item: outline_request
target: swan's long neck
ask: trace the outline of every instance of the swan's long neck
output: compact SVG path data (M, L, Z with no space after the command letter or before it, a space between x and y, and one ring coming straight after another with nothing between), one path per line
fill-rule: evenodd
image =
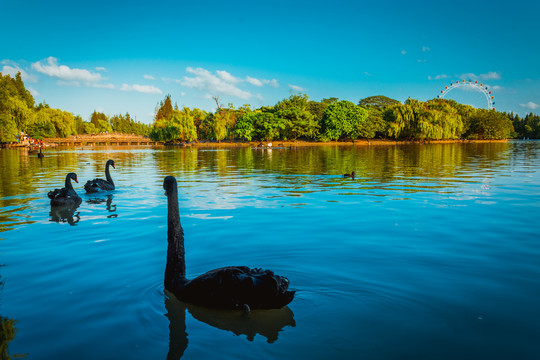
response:
M109 168L110 164L108 161L106 164L105 174L106 176L106 180L114 186L114 183L110 174Z
M172 286L176 280L180 280L181 283L185 278L186 273L185 266L184 233L180 221L178 201L178 193L175 185L175 187L172 192L168 196L168 231L167 236L168 240L167 259L165 274L165 287L169 289L173 288Z
M66 176L65 183L65 188L67 188L69 190L74 190L72 185L71 182L71 178L68 174L68 176Z

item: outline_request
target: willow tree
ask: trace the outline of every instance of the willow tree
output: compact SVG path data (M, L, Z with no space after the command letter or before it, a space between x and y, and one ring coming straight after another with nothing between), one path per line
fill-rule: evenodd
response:
M417 140L429 140L456 139L460 137L463 131L463 123L456 109L446 103L434 100L430 102L424 102L412 99L408 99L404 105L398 104L389 107L385 113L385 119L388 124L388 136L396 139Z

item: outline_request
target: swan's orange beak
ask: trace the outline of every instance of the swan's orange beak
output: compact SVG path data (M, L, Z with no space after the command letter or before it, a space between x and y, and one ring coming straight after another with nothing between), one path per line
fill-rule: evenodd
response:
M115 170L115 165L113 163L112 165Z
M73 179L77 184L78 182L78 181L75 177L75 179Z

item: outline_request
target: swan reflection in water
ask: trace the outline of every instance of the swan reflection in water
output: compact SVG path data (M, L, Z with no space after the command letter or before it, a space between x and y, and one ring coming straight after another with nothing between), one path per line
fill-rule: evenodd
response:
M51 218L48 220L59 223L63 223L67 222L68 224L73 226L77 224L80 220L80 213L75 211L78 209L79 205L65 206L51 206L51 210L49 214Z
M169 328L169 351L167 357L168 360L177 360L181 358L188 346L188 335L186 329L185 314L187 309L194 319L205 323L221 330L230 331L238 336L246 335L248 341L253 341L256 335L259 334L267 339L267 343L272 343L278 340L278 334L286 326L295 327L294 315L291 309L286 306L280 309L275 309L253 310L247 314L239 310L212 309L189 304L176 299L173 294L165 290L166 299L165 300L166 315L170 321Z
M116 204L112 204L112 202L114 195L110 194L105 197L107 198L98 197L94 197L87 200L86 202L90 204L99 204L106 203L106 210L110 213L114 213L107 216L107 218L115 218L119 215L115 213L117 209Z

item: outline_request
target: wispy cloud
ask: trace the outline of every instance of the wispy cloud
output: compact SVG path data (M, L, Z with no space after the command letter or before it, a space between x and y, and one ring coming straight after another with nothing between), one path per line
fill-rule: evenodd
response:
M402 55L406 55L407 53L407 51L406 50L402 50L401 53Z
M253 95L249 92L245 91L236 86L241 80L224 71L216 71L216 75L205 69L199 68L186 67L186 72L193 75L193 77L185 76L182 81L181 85L199 90L205 92L205 96L208 97L217 94L227 95L244 99L250 99Z
M501 75L499 73L491 71L485 74L481 74L480 77L481 78L487 80L488 80L492 79L497 80L501 79Z
M74 82L82 82L86 84L96 83L102 80L101 74L84 69L71 68L65 65L58 65L58 60L52 56L43 61L39 61L31 65L32 69L45 75L65 81Z
M108 70L104 67L96 67L94 68L96 71L100 71L103 72Z
M215 72L217 73L219 78L220 78L224 81L231 84L236 84L242 81L241 79L233 76L229 73L227 71L223 71L219 70Z
M13 62L6 60L1 63L5 64L0 72L5 75L8 74L14 78L19 71L21 73L21 77L24 82L38 82L38 78L34 75L30 74L24 70L17 64Z
M250 83L250 84L255 86L260 87L267 84L275 88L279 87L279 82L275 79L270 80L266 79L259 79L248 76L246 76L246 82Z
M540 108L540 105L530 101L524 104L521 104L519 105L528 109L534 110L538 108Z
M431 51L430 47L426 46L422 46L422 52L427 52Z
M293 85L289 84L288 86L293 90L295 91L302 92L306 91L306 89L296 85Z
M143 78L149 80L155 80L155 77L154 76L145 74L144 76L143 74Z
M123 91L133 91L142 93L157 94L162 94L162 91L158 88L154 86L150 85L146 85L132 84L134 85L123 84L121 88L119 88Z
M441 74L437 75L432 77L433 76L428 76L428 79L431 80L439 80L449 78L450 76L446 74Z
M458 76L460 78L464 79L469 78L475 80L497 80L501 79L501 77L500 73L492 71L489 72L484 74L477 75L473 73L465 73Z

